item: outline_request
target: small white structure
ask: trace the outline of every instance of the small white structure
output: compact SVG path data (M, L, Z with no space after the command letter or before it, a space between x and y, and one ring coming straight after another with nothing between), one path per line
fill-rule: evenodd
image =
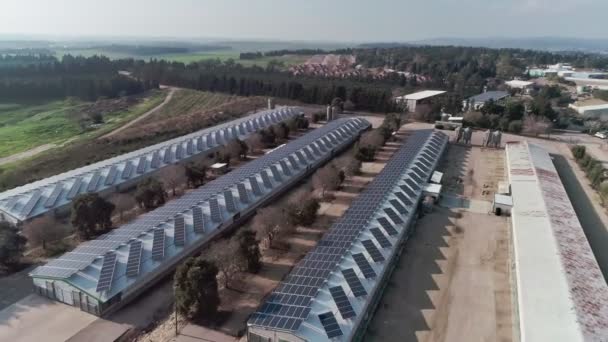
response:
M423 190L423 195L425 196L429 196L434 198L436 203L439 199L441 194L442 186L443 185L431 183L427 183Z
M509 183L504 181L500 181L498 184L498 194L507 195L511 194L510 193L510 187Z
M522 91L524 93L529 93L533 88L535 83L530 81L516 80L506 81L505 83L509 88L514 89L518 89Z
M220 175L226 173L226 172L228 168L228 164L226 163L216 163L210 166L212 173L216 175Z
M443 176L443 173L438 171L434 171L431 178L431 183L437 184L441 184Z
M492 207L493 212L498 214L505 215L510 215L512 207L513 207L513 200L511 196L507 195L499 194L495 194L493 204L493 209Z
M415 112L418 105L425 104L429 104L433 101L431 99L446 93L446 91L428 90L423 91L399 97L395 99L397 103L401 104L405 104L407 110L411 112Z

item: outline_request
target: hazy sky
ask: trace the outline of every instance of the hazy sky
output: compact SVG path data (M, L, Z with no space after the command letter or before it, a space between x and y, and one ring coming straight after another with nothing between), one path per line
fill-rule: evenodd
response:
M477 37L500 36L504 37L549 36L608 38L608 0L348 0L114 0L0 0L0 34L32 34L86 36L122 36L256 38L290 40L367 41L404 41L437 37Z

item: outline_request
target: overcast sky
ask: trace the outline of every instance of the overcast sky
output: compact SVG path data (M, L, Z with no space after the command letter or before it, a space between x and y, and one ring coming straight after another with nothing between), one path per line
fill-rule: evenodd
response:
M608 0L338 0L53 0L0 0L0 34L91 36L242 38L293 40L358 41L404 41L440 37L525 37L552 36L596 38L608 38Z

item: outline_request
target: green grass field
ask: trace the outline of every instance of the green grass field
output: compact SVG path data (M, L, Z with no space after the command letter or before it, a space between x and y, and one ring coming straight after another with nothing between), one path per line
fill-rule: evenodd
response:
M281 61L287 66L302 63L307 60L309 56L297 56L293 55L273 57L265 57L253 60L240 60L239 57L240 52L235 50L227 50L209 51L195 52L180 54L153 55L149 56L139 56L122 53L109 52L102 49L59 49L55 51L58 58L60 58L64 55L69 54L77 56L79 55L87 57L95 55L104 55L112 59L131 58L148 60L153 59L163 59L169 61L188 63L212 59L219 59L223 61L230 59L245 66L250 66L257 65L265 68L271 60Z
M38 104L18 104L6 103L0 104L0 157L4 157L31 149L49 143L59 144L73 138L86 138L99 136L140 115L162 102L166 92L154 91L145 98L127 109L104 114L104 124L97 128L83 130L77 120L78 112L92 105L84 102L70 100L54 101Z
M186 89L179 89L174 95L171 101L166 104L162 109L146 119L145 121L149 122L183 115L187 115L201 111L210 109L235 100L238 96L226 95L228 94L205 92Z

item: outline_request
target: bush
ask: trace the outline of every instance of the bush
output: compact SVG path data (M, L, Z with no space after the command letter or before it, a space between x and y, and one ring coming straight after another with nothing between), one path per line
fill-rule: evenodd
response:
M214 264L199 257L186 260L177 270L174 277L174 286L177 311L191 319L195 318L212 319L217 313L220 302L217 279L218 269Z
M374 161L376 152L376 148L372 146L359 146L356 151L355 158L360 161L365 162L370 162Z
M577 145L575 146L573 146L571 150L572 150L573 156L578 160L584 157L586 153L586 148L585 146Z
M511 121L508 125L508 131L514 133L521 133L521 132L523 128L523 124L521 120L514 120L516 121Z

